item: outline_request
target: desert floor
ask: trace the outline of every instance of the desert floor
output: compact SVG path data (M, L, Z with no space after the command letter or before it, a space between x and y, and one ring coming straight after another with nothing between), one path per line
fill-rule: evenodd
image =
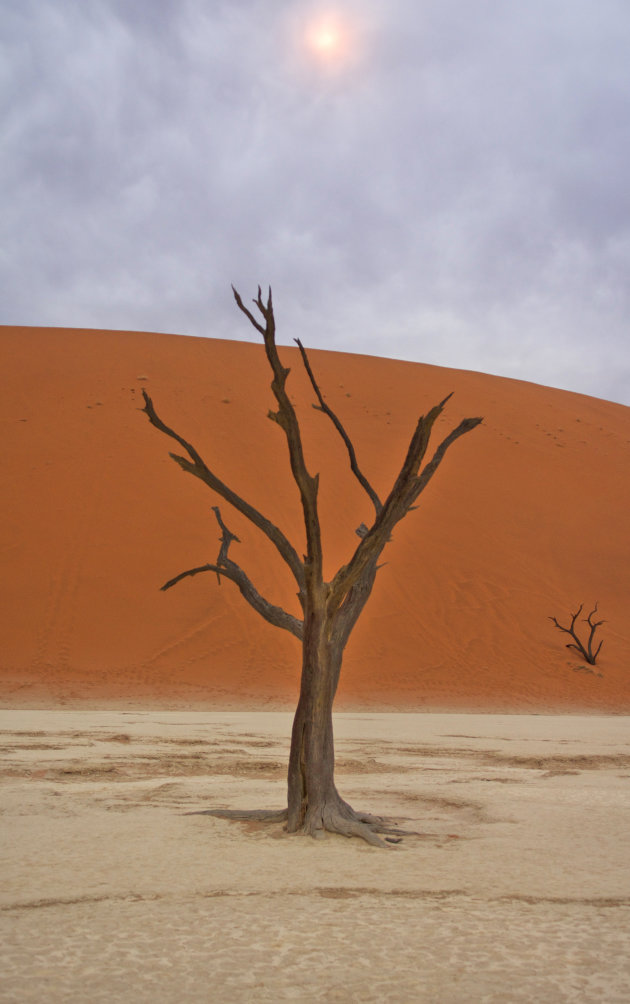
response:
M284 835L281 825L232 822L187 812L213 807L283 807L290 715L279 713L131 711L0 711L2 761L1 1001L30 1002L333 1001L450 1002L627 1002L630 998L630 720L623 717L383 714L336 715L338 782L343 794L356 806L395 817L420 833L387 851L332 835L320 841Z

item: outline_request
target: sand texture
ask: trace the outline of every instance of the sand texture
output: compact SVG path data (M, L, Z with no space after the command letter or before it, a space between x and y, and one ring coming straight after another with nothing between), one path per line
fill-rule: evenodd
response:
M203 574L163 594L158 587L180 571L217 559L219 534L210 508L218 499L169 460L172 443L151 427L139 409L140 389L148 388L162 417L192 441L219 475L279 525L303 552L300 502L290 476L282 432L265 417L273 401L261 345L156 334L5 327L0 330L3 388L0 399L3 451L0 531L4 573L0 582L3 630L0 648L0 701L10 707L86 706L104 701L184 707L292 707L298 687L299 648L295 638L262 622L231 584ZM436 432L443 435L465 416L484 415L485 424L455 444L419 503L420 507L397 528L368 606L348 646L338 699L339 708L630 712L630 534L630 409L588 397L486 375L360 356L313 351L311 361L329 403L342 417L355 442L361 465L383 496L390 489L419 414L455 391ZM280 348L282 358L292 369L288 384L301 416L309 468L321 474L320 495L327 575L348 559L357 541L354 530L372 514L367 498L350 473L343 445L326 417L317 412L295 348ZM224 517L241 542L231 552L267 598L299 615L294 582L271 545L251 525L223 506ZM548 619L553 614L566 624L570 610L597 602L606 624L599 631L604 643L598 666L588 668Z
M420 833L390 851L332 835L318 841L284 834L279 824L241 823L185 813L210 807L282 807L290 718L285 713L2 712L2 858L0 1000L20 1002L258 1002L434 1002L438 1004L521 1002L620 1004L630 999L630 744L627 718L605 717L344 714L336 718L339 786L354 804L396 817Z

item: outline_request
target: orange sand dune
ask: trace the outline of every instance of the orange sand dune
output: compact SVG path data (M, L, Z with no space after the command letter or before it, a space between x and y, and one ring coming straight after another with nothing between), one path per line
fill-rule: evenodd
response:
M301 549L300 503L290 477L282 431L265 417L273 401L261 345L146 333L4 327L0 332L4 386L1 403L3 454L1 704L14 707L137 702L182 705L284 707L296 701L300 648L293 637L262 622L230 583L205 573L163 594L158 586L180 571L217 558L217 528L210 507L218 501L201 483L183 473L168 457L169 441L150 426L140 409L140 388L148 388L163 419L191 441L220 476L283 528ZM347 650L337 706L371 708L630 712L630 475L630 408L579 395L476 373L353 355L312 351L310 360L330 403L348 426L367 476L386 495L419 414L454 390L438 434L468 415L484 415L484 424L454 445L414 513L396 530L369 604ZM310 470L321 474L321 506L329 573L352 554L360 521L370 522L370 503L350 474L343 446L326 417L311 408L313 398L294 347L280 351L292 371L289 385L301 415ZM298 613L293 579L264 537L223 503L222 515L241 541L231 552L268 598ZM554 613L563 623L581 601L587 610L598 600L604 644L597 667L588 669L547 617Z

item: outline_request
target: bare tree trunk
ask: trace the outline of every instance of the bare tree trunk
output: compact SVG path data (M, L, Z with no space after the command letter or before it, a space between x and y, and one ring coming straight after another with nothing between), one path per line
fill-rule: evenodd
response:
M355 818L355 814L340 797L334 784L334 748L332 710L340 675L344 649L354 626L371 592L377 570L375 558L349 593L345 607L331 616L327 612L323 596L318 608L305 616L302 649L303 656L300 696L293 723L288 778L288 831L312 833L321 829L331 810Z
M364 589L355 587L353 601L343 612L330 615L324 597L326 586L312 608L305 611L303 644L303 657L300 695L293 723L288 775L288 803L287 832L321 836L326 831L352 836L359 836L374 845L383 846L384 842L380 834L386 834L385 841L397 843L404 832L378 817L355 811L339 794L334 781L335 760L332 710L340 674L343 654L350 632L366 601L372 586L377 566L373 563L365 576Z
M306 617L303 644L303 658L300 695L293 723L288 775L288 832L302 832L314 835L317 831L325 829L325 818L330 809L337 806L339 800L334 783L334 748L332 710L342 656L341 646L327 638L327 619L324 611L315 611Z

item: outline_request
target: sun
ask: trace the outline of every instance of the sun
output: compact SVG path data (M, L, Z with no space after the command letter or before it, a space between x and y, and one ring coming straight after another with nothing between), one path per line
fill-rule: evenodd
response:
M306 34L306 42L312 53L322 59L327 60L342 57L347 47L346 35L341 24L333 18L328 18L312 22L308 27Z
M339 9L320 7L321 0L310 0L316 5L305 12L293 10L287 21L288 35L288 49L299 72L307 75L308 79L334 80L347 79L366 60L372 29L370 19L366 16Z
M339 49L341 44L341 34L337 26L328 24L320 24L313 27L310 31L308 37L308 41L314 50L324 55L333 53Z

